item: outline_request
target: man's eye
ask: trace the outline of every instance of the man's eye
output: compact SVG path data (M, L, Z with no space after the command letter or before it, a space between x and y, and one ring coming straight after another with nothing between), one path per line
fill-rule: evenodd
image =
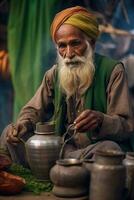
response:
M72 46L77 46L81 44L81 42L79 41L73 41L72 44Z
M64 44L60 44L59 43L58 48L65 48L67 46Z

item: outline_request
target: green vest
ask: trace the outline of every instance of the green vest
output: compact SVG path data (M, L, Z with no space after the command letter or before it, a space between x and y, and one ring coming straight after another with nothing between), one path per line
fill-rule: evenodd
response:
M111 59L97 54L95 54L95 67L96 67L94 79L92 84L89 89L88 89L84 95L85 101L85 109L90 109L100 111L104 113L106 113L107 109L107 96L106 91L107 87L110 77L112 71L117 63L117 61ZM59 87L58 72L57 72L54 85L55 85L55 93L54 100L55 110L53 118L55 122L55 133L57 133L59 135L63 135L63 134L65 131L65 122L67 113L66 112L67 109L66 106L65 96L61 91ZM89 138L91 133L87 133Z

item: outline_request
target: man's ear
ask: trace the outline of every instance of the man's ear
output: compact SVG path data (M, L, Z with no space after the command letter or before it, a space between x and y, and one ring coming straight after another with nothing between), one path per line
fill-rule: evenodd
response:
M95 40L88 37L89 38L86 37L87 40L93 49L95 48L95 45L96 41Z

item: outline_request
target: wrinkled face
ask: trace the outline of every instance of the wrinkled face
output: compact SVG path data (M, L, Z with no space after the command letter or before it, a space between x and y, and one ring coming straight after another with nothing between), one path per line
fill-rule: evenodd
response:
M91 44L91 40L81 31L73 26L69 25L62 25L58 31L56 37L57 51L57 57L59 73L59 82L63 92L67 95L67 99L68 98L73 95L76 94L81 96L87 89L92 83L92 82L94 75L95 69L93 57L93 47Z
M65 24L63 24L59 29L56 34L56 40L57 48L59 53L63 58L67 58L72 59L76 56L82 56L84 55L87 48L87 40L84 33L82 31L75 27L71 25Z

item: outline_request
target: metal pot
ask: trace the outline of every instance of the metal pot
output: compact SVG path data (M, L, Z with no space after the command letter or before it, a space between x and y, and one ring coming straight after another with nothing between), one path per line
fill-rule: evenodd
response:
M44 123L37 123L36 126L35 135L29 138L25 144L27 159L30 167L33 173L38 179L43 180L49 180L49 172L51 168L52 168L59 156L59 154L61 146L61 139L59 136L55 136L54 133L54 124L53 124L50 122L46 122Z
M81 161L77 159L69 158L71 159L62 159L57 161L55 166L51 169L50 174L51 181L54 183L53 191L52 189L53 194L59 197L68 198L83 197L87 195L88 195L89 181L89 173L87 169L82 165L82 161Z
M90 174L93 166L94 160L92 159L84 159L83 162L83 164L85 167L89 172Z
M128 193L128 199L130 200L134 200L134 152L127 152L126 155L126 157L123 162L126 168L127 174L126 182L126 186Z
M125 168L123 164L122 165L122 161L124 158L125 154L119 151L114 151L110 150L105 152L103 151L97 151L95 154L95 161L93 165L91 173L90 192L90 200L120 200L124 199L125 179L126 178L125 173Z

